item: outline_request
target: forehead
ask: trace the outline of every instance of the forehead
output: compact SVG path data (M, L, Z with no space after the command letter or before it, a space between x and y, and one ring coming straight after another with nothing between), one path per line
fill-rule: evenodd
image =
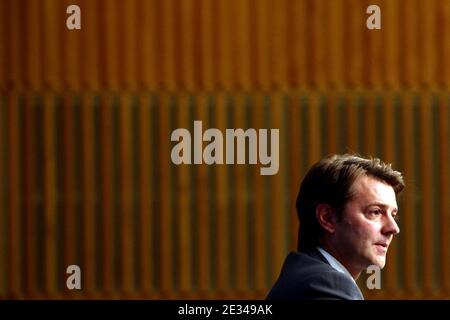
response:
M362 175L356 179L352 187L353 195L353 200L367 204L376 203L385 205L393 208L397 208L396 196L393 188L388 184L380 180L370 176Z

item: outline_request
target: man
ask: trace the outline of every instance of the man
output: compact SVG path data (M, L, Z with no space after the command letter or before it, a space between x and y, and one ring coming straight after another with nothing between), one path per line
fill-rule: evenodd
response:
M384 268L388 248L394 236L400 231L396 221L398 211L396 197L404 189L403 175L378 159L365 159L358 156L346 154L328 157L315 164L305 176L299 191L296 204L297 213L300 221L298 252L292 252L287 256L278 279L268 295L267 299L343 299L360 300L364 299L355 281L363 270L372 264Z

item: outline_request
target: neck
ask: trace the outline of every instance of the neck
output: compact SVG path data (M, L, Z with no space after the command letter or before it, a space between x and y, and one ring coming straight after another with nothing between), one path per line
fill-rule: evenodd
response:
M321 242L321 247L325 250L343 265L348 271L353 278L353 279L357 280L361 273L362 269L352 264L346 259L344 254L334 246L333 246L326 242L322 243Z

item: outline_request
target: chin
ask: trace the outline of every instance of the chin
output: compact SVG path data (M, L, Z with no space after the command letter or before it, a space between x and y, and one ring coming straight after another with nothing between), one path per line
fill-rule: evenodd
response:
M384 268L386 261L386 257L384 256L379 255L375 253L374 253L367 257L367 267L371 266L369 265L374 265L379 267L380 269Z
M386 261L385 257L376 257L378 258L374 259L373 264L376 265L382 269L382 267L383 269L386 263Z

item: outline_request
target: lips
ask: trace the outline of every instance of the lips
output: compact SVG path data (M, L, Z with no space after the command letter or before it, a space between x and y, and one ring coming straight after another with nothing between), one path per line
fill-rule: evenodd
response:
M388 248L388 244L386 243L375 243L375 245L378 245L383 247Z
M378 252L384 255L387 253L388 248L389 244L385 243L375 243L375 245L377 249Z

